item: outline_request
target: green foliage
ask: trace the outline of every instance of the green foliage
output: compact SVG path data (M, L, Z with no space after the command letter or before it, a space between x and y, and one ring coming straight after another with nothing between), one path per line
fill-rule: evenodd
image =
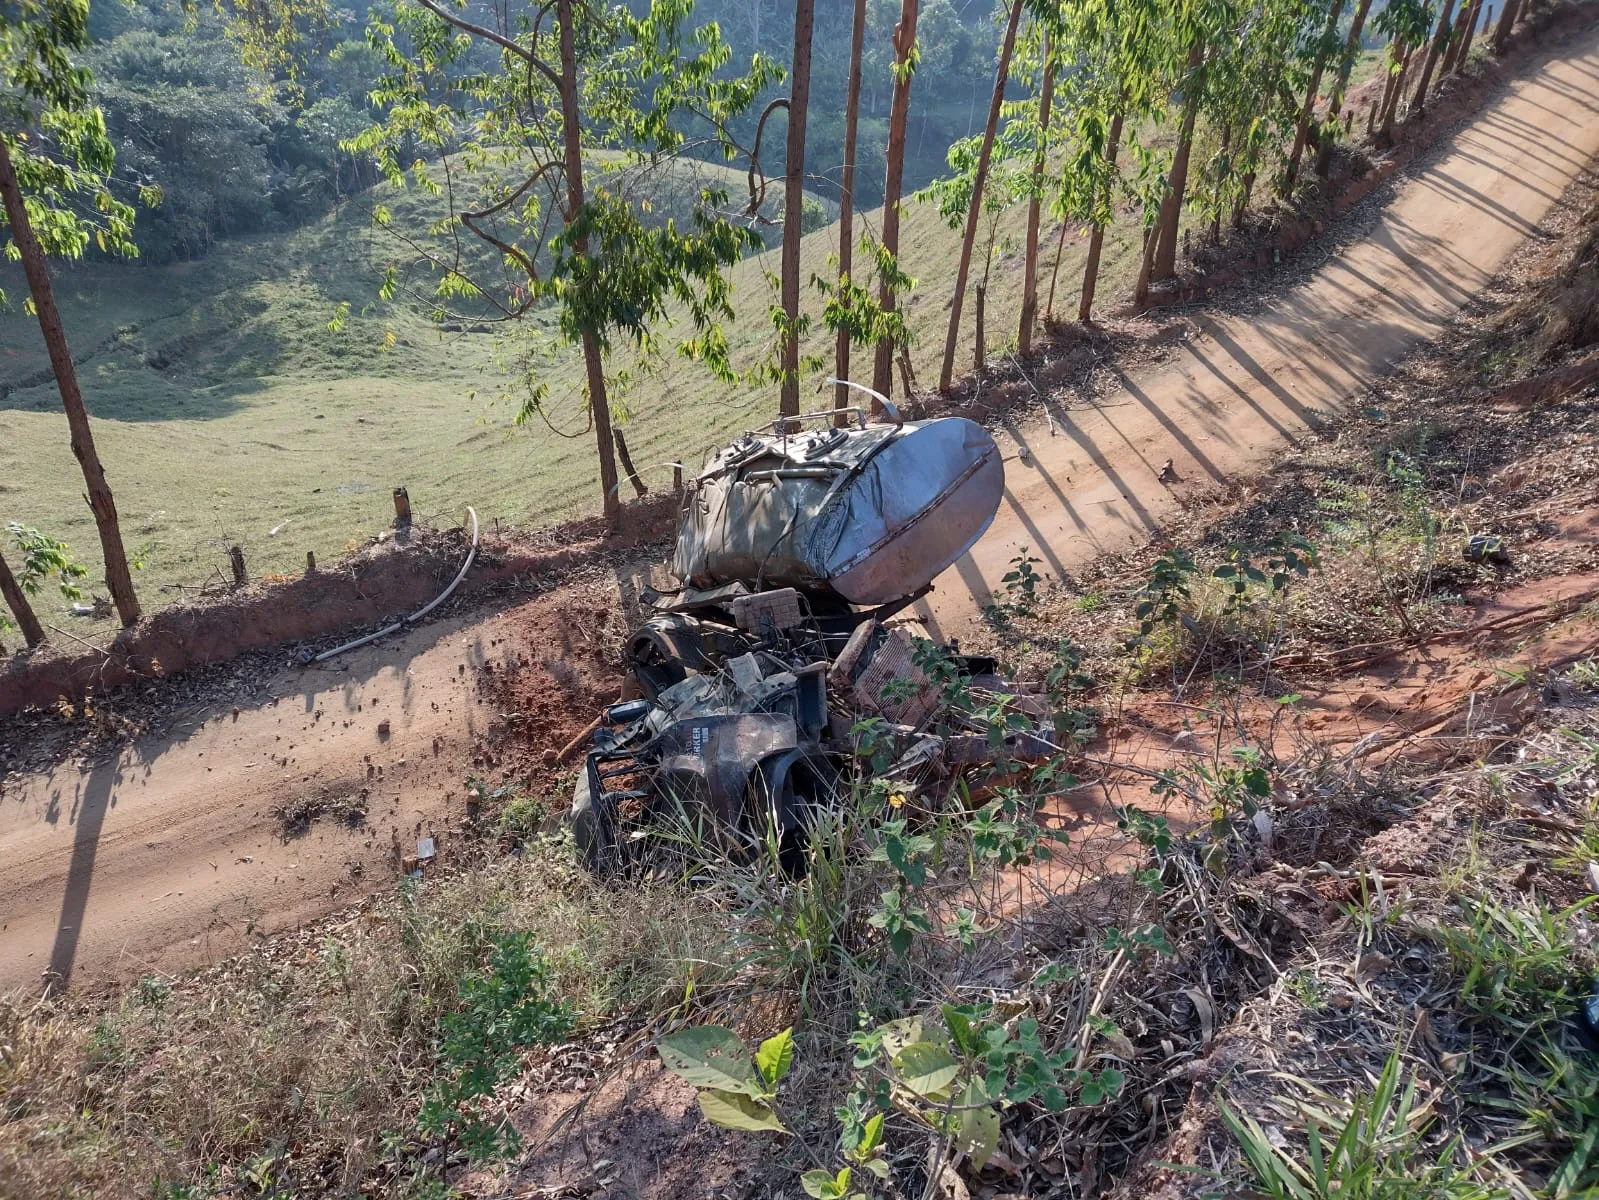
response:
M575 1028L577 1015L568 1003L548 997L551 975L546 961L527 934L504 934L493 941L488 970L466 974L459 983L457 1010L447 1013L440 1022L439 1059L448 1074L436 1081L426 1094L417 1123L422 1133L443 1139L453 1133L471 1157L478 1160L510 1156L519 1144L519 1135L506 1121L490 1122L481 1115L480 1103L517 1070L524 1049L564 1040Z
M1258 602L1269 606L1282 596L1295 578L1304 578L1317 564L1317 550L1307 539L1295 532L1282 532L1258 549L1236 543L1225 550L1225 560L1203 575L1192 554L1179 547L1167 547L1153 563L1147 580L1134 599L1134 615L1138 622L1137 632L1127 641L1127 648L1150 647L1152 637L1159 631L1174 632L1178 624L1194 627L1200 605L1196 593L1196 581L1203 577L1220 588L1224 600L1217 617L1226 618L1255 609Z
M1135 603L1134 614L1139 623L1139 639L1147 639L1159 626L1174 623L1190 604L1192 581L1198 569L1191 555L1179 548L1171 547L1162 552L1153 565L1148 579Z
M897 348L910 345L910 336L902 307L886 313L868 283L860 283L848 276L835 280L812 274L811 283L825 298L822 319L823 326L834 333L846 332L852 345L875 347L884 343ZM903 272L895 256L868 234L862 236L860 249L871 261L875 278L880 286L885 283L902 298L915 288L916 280Z
M71 557L69 546L65 542L13 521L6 527L22 556L15 573L19 586L27 594L36 596L46 581L53 577L62 596L70 600L80 600L83 593L75 582L87 576L87 569Z
M1224 583L1227 593L1225 613L1230 614L1249 605L1252 585L1265 591L1269 600L1285 590L1294 577L1304 578L1316 564L1316 548L1305 538L1297 533L1285 532L1277 534L1262 552L1237 544L1227 548L1228 561L1212 570L1211 577Z
M985 620L997 628L1005 628L1013 618L1030 618L1036 614L1039 597L1038 592L1043 578L1035 569L1043 560L1030 555L1025 545L1010 561L1011 569L1002 576L1001 583L1004 598L990 601L983 610Z
M1455 1159L1464 1154L1458 1138L1436 1151L1428 1148L1423 1136L1431 1121L1431 1106L1418 1096L1416 1080L1404 1070L1398 1049L1387 1060L1373 1090L1359 1093L1347 1101L1316 1092L1301 1105L1308 1143L1302 1156L1274 1139L1254 1118L1223 1099L1217 1100L1224 1121L1242 1150L1257 1187L1273 1200L1402 1200L1419 1195L1447 1200L1488 1200L1506 1193L1479 1180L1472 1166L1457 1166Z
M737 1130L788 1133L772 1107L777 1088L793 1063L794 1050L791 1030L785 1030L762 1042L752 1060L742 1040L732 1031L719 1026L690 1027L662 1038L657 1045L664 1066L697 1088L701 1111L715 1124Z
M88 0L17 0L0 8L0 132L12 161L32 229L46 256L76 259L92 244L106 252L136 254L132 238L133 208L113 193L111 179L116 154L101 111L92 98L93 74L73 60L88 44ZM8 240L6 256L15 261L20 251Z
M837 1170L816 1168L802 1174L801 1185L809 1196L835 1198L865 1195L851 1190L851 1181L859 1170L887 1182L891 1169L882 1154L885 1114L895 1110L935 1139L940 1154L952 1147L981 1169L997 1149L1003 1112L1018 1105L1031 1103L1050 1113L1061 1113L1074 1103L1093 1106L1117 1097L1126 1079L1119 1069L1087 1070L1075 1067L1076 1047L1055 1050L1045 1045L1039 1023L1028 1016L1012 1022L993 1006L944 1004L938 1026L912 1016L861 1029L852 1036L854 1080L843 1104L835 1112L841 1129L838 1152L845 1164ZM764 1043L752 1066L744 1043L730 1030L713 1026L687 1029L661 1039L657 1047L665 1066L698 1089L701 1108L713 1123L738 1130L788 1132L773 1107L777 1085L793 1061L789 1030Z
M1456 974L1460 997L1466 1007L1483 1016L1535 1028L1571 1013L1584 990L1571 951L1574 925L1597 900L1591 897L1561 910L1550 910L1537 898L1524 904L1505 904L1489 897L1457 899L1464 921L1439 925L1432 935L1448 952Z

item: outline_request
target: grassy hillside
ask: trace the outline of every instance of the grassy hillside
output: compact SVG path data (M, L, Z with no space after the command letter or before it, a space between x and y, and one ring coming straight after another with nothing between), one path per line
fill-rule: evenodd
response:
M485 519L539 525L597 509L591 443L586 436L560 437L542 422L516 429L510 420L520 402L516 352L487 326L441 333L410 305L377 303L383 267L411 257L389 232L373 229L361 203L287 236L233 239L199 262L147 267L139 264L92 264L61 270L57 288L97 436L132 548L146 548L140 584L151 607L173 599L174 585L203 583L225 561L225 546L243 545L252 573L291 572L302 568L307 549L329 559L392 516L388 491L407 485L419 515L454 521L472 503ZM0 318L0 521L18 520L65 537L91 563L98 557L79 477L36 325L18 308ZM656 373L618 397L635 462L646 472L666 461L696 462L705 445L771 418L775 393L726 387L669 353ZM935 380L959 240L927 205L910 205L904 230L903 262L919 283L908 309L916 340L914 361L924 383ZM733 273L739 318L729 335L741 366L766 354L777 264L775 250L743 262ZM991 346L1013 339L1020 292L1022 209L1003 218L987 305ZM553 346L536 376L549 383L549 425L565 434L583 435L576 355ZM1073 311L1083 251L1081 234L1071 229L1061 270L1061 305ZM1126 276L1133 235L1119 230L1108 240L1106 298ZM837 251L835 225L806 237L805 272L829 273L828 258ZM411 195L381 197L395 212L395 229L422 218L421 201ZM341 301L351 305L348 324L331 332L327 324ZM1058 225L1045 229L1051 252Z

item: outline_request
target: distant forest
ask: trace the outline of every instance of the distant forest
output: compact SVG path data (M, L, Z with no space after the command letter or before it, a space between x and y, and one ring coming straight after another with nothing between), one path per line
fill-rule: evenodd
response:
M187 16L180 4L131 6L104 2L91 5L92 48L86 58L117 154L117 179L131 194L141 184L160 188L162 203L139 214L134 235L145 261L198 258L220 237L285 229L318 218L345 196L370 186L379 176L372 162L343 152L338 146L378 118L367 97L383 66L365 39L366 16L346 7L295 84L250 72L207 5ZM1005 11L990 0L923 0L918 25L923 86L913 89L904 167L907 192L949 172L945 159L950 144L981 130L994 77L997 30ZM806 134L808 189L836 199L843 160L844 108L852 4L847 0L816 0L812 90ZM899 0L870 0L864 58L857 202L863 208L881 203L891 87L892 30L899 13ZM716 21L740 62L758 51L786 64L793 42L793 5L787 0L699 0L695 23ZM762 162L769 176L780 179L784 165L782 115L767 132ZM739 134L752 138L759 104L740 121ZM498 58L485 53L481 68L499 70Z

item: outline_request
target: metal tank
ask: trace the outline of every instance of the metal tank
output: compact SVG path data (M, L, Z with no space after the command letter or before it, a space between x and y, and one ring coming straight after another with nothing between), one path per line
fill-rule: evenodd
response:
M888 424L869 424L857 408L858 426L789 432L795 425L778 422L759 433L748 433L721 451L689 486L676 547L674 571L690 588L707 589L739 582L753 591L786 587L832 593L852 605L886 605L923 589L973 545L991 523L1003 495L1004 473L999 449L985 428L961 417L904 423L887 403Z

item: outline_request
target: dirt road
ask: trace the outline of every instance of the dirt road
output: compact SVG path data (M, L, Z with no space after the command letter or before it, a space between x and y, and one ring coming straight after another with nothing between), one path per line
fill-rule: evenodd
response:
M1415 343L1435 336L1453 313L1484 286L1599 150L1599 33L1590 28L1561 49L1531 60L1519 78L1405 179L1366 234L1314 271L1306 282L1275 297L1260 314L1199 318L1202 334L1183 345L1175 360L1146 377L1122 378L1123 394L1092 409L1053 410L1016 429L1017 448L1006 445L1008 488L1000 513L979 545L938 580L930 611L948 629L972 618L1023 547L1043 561L1043 572L1063 575L1100 554L1141 542L1176 509L1181 492L1249 476L1381 375ZM1181 481L1167 488L1157 477L1169 457Z
M464 816L464 777L483 764L484 735L503 714L489 680L496 669L520 664L537 686L522 685L517 717L563 734L571 714L539 703L554 696L580 710L605 698L600 646L583 601L551 595L488 619L445 621L315 670L287 669L265 684L266 699L240 697L193 726L134 746L112 761L6 781L0 810L0 988L34 987L47 975L81 984L175 967L228 952L252 937L325 912L371 890L389 888L418 834L445 833ZM1599 29L1538 61L1408 179L1365 235L1256 315L1210 319L1173 362L1124 382L1126 394L1091 411L1058 411L1016 430L1029 458L1010 462L1007 499L987 538L941 580L930 615L950 631L968 619L1024 544L1055 574L1144 538L1176 506L1174 491L1246 477L1344 403L1479 290L1599 150ZM367 807L366 825L348 829L329 815L285 840L277 808L310 800L334 809L357 799ZM1170 491L1156 477L1168 457L1183 480Z

